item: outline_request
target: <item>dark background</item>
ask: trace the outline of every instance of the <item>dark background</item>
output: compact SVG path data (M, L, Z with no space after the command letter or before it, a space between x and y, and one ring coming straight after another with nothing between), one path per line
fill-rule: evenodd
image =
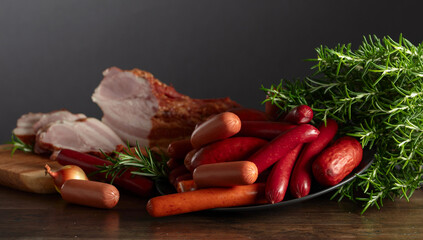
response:
M102 115L100 109L91 100L91 95L102 78L102 71L111 66L127 69L138 68L149 71L162 81L173 86L180 92L195 98L215 98L228 96L247 107L262 108L261 102L265 95L260 89L261 85L268 86L279 83L281 78L291 79L304 77L310 73L311 63L302 60L316 56L314 49L320 45L333 46L338 43L352 43L355 47L361 42L363 35L375 34L380 37L389 35L397 40L400 33L415 44L423 42L422 19L422 4L417 1L261 1L242 0L236 1L210 0L127 1L93 0L86 1L50 0L40 1L0 0L0 95L1 123L0 142L8 141L18 118L26 112L47 112L63 108L98 118Z

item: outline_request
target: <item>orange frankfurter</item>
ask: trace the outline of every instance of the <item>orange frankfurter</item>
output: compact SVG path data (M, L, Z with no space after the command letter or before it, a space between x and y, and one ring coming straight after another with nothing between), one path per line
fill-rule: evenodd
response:
M198 148L212 142L230 137L234 135L240 131L241 127L241 121L239 117L235 114L231 112L223 112L212 117L207 120L199 125L193 132L191 136L191 143L194 148Z
M87 180L72 179L65 181L61 188L61 195L64 200L71 203L93 207L100 208L112 208L118 203L120 195L118 190L113 185L105 183Z
M178 193L192 191L197 190L197 187L194 181L195 180L189 179L191 180L183 180L178 182L177 185L176 189Z
M229 187L231 188L208 188L192 191L172 194L155 197L150 199L146 205L146 209L149 214L154 217L161 217L174 215L222 207L230 207L259 204L264 203L264 189L265 185L262 183L254 183L256 184Z
M256 166L253 162L247 161L238 161L234 162L228 162L216 163L201 165L196 168L193 173L193 179L195 183L199 188L206 187L228 187L238 185L242 185L253 184L257 180L258 174L258 170Z

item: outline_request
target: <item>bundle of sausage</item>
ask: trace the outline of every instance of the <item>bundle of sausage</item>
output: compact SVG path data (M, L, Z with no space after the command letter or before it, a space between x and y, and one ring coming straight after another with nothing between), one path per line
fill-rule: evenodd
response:
M175 187L178 193L155 197L148 201L147 210L151 216L158 217L178 214L214 208L271 203L276 203L283 200L289 186L292 197L303 197L309 194L313 177L318 183L324 186L336 185L360 163L362 156L362 147L358 141L350 137L342 137L330 145L336 134L338 126L334 120L329 119L317 128L309 124L313 116L313 112L309 106L301 105L282 115L282 120L275 120L275 116L271 117L264 112L250 109L234 109L211 117L196 127L189 139L182 140L171 143L168 148L170 159L167 164L171 170L169 174L169 180Z

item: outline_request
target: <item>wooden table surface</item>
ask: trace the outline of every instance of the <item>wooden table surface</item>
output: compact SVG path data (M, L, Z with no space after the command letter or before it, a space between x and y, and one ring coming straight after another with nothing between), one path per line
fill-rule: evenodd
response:
M113 210L103 210L68 204L62 200L58 194L41 195L19 191L0 186L0 238L7 239L119 239L298 239L423 239L423 190L417 190L409 203L405 200L385 201L384 206L380 211L374 208L367 211L364 215L360 215L360 208L350 202L346 201L340 203L329 200L330 194L305 202L287 206L264 210L243 212L227 212L207 211L162 218L151 218L144 209L147 200L123 192L120 201Z

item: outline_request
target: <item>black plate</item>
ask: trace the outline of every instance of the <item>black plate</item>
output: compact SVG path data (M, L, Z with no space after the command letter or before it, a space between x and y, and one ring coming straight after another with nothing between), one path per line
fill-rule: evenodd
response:
M370 167L374 160L375 151L369 150L365 150L363 153L363 158L359 166L352 171L345 179L338 184L334 186L326 188L319 186L312 186L312 188L309 195L301 198L293 198L289 195L288 191L285 199L281 202L273 204L268 204L249 206L232 207L224 208L216 208L211 210L218 211L245 211L265 209L269 209L269 208L285 206L309 200L317 197L332 191L341 186L351 181L355 178L357 174L360 174ZM176 192L174 187L167 181L159 180L155 182L156 188L161 195L171 194Z

